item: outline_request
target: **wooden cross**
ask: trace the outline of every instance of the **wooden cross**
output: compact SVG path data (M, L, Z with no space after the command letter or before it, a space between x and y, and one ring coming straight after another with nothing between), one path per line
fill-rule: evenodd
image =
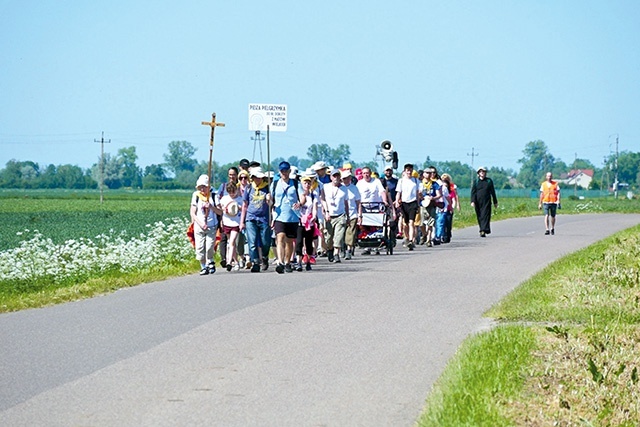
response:
M210 186L212 183L212 161L213 157L214 135L214 131L217 126L223 127L226 125L223 123L216 122L216 113L212 113L212 121L210 122L202 121L201 124L203 125L207 125L211 127L210 142L209 159L208 172Z

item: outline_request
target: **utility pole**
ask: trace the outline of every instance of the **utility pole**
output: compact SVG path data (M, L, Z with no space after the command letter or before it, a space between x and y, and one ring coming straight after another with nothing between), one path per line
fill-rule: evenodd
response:
M619 184L618 179L618 168L619 170L618 163L618 142L619 136L620 135L616 134L616 142L615 163L615 167L614 184L615 188L614 189L614 198L617 199L618 195L618 188Z
M474 158L480 155L476 152L473 146L472 149L471 154L467 153L468 154L466 155L471 157L471 166L472 170L471 175L470 188L473 184L474 176L475 171L476 172L474 168Z
M577 174L577 153L573 153L575 154L574 161L573 169L574 167L574 173ZM574 178L574 196L577 196L577 180L578 179Z
M104 136L104 131L102 131L102 135L100 140L94 139L94 142L102 144L101 145L100 170L100 181L99 185L100 189L100 203L103 204L103 198L104 176L104 144L112 142L110 139L105 141Z

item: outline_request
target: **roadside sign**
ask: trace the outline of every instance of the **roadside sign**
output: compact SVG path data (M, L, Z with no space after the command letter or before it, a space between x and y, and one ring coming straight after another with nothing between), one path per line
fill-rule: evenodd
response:
M287 131L287 106L284 104L249 104L249 131L266 131L268 125L270 131L283 132Z

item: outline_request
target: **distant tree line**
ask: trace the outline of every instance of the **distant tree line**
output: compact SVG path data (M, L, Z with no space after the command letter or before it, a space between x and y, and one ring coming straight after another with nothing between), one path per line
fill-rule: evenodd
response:
M168 144L167 153L163 154L164 163L147 165L144 169L137 165L138 158L135 146L119 149L115 156L108 153L88 170L69 164L55 166L51 164L43 167L31 161L10 160L0 172L0 188L49 189L59 188L68 189L97 189L102 181L106 189L132 188L137 189L191 189L199 175L208 173L208 161L198 161L195 157L197 149L187 141L173 141ZM522 166L518 172L494 166L489 169L488 174L498 189L524 188L537 190L547 171L552 171L556 178L571 170L592 169L594 173L591 189L604 189L612 186L617 165L618 181L627 184L632 188L637 188L640 181L640 153L624 151L616 158L613 154L606 160L603 168L599 169L586 159L575 159L570 165L552 155L543 141L538 140L527 143L523 151L523 157L517 161ZM307 151L307 158L290 157L272 159L270 170L277 170L277 166L283 159L296 166L302 171L320 159L335 167L341 167L346 162L350 162L354 169L367 166L381 173L383 164L375 160L364 162L352 161L349 147L345 143L333 148L326 144L312 144ZM472 167L457 161L436 161L427 156L424 162L407 160L402 161L399 168L405 163L413 163L418 170L434 165L441 172L450 174L460 188L469 188L476 175ZM228 168L237 165L241 158L234 162L221 165L214 161L212 165L214 183L225 182Z

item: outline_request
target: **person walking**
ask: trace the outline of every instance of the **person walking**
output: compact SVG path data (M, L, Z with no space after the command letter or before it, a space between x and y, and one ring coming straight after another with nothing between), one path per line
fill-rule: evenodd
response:
M498 202L493 182L487 175L487 169L484 167L479 167L477 170L478 179L474 180L471 191L471 205L475 210L479 228L480 237L486 237L486 235L491 233L490 223L492 212L492 201L494 207L498 208Z
M540 193L540 199L538 208L540 209L544 208L544 213L545 235L555 235L556 212L560 205L560 190L558 182L553 180L552 172L546 172L546 180L541 184Z
M399 180L396 191L397 191L395 204L397 208L401 210L403 220L404 236L407 241L406 245L409 250L413 251L415 244L416 230L415 221L421 196L419 189L420 183L413 175L413 164L404 164L402 179Z
M327 256L329 262L340 263L340 250L344 242L348 208L348 194L346 189L341 180L341 170L335 169L330 172L331 179L331 183L324 186L324 206L326 222L326 234L325 238L327 246Z
M377 179L372 176L372 172L370 168L366 166L362 168L362 179L358 180L356 185L361 195L361 208L362 212L379 212L379 208L383 203L387 210L390 204L389 201L389 197L380 179ZM371 248L365 248L362 253L364 255L371 255ZM375 248L375 254L379 256L379 248Z
M227 173L228 181L221 184L217 193L218 199L220 199L227 194L226 190L227 184L232 183L239 185L239 171L237 167L233 166L229 168ZM220 239L219 244L221 261L220 264L222 268L226 268L227 248L227 234L223 232L220 227ZM222 227L222 219L220 216L219 220L220 220L219 226Z
M341 172L341 179L347 191L347 200L348 204L346 228L345 233L345 243L346 247L345 252L345 260L349 260L352 258L354 249L357 242L357 234L358 224L362 217L361 195L356 184L352 183L353 176L350 169L346 169Z
M196 188L191 198L190 216L194 226L195 254L197 259L201 265L200 275L214 274L216 270L214 261L216 236L218 225L218 215L222 215L222 211L217 207L214 201L216 194L211 192L208 175L204 174L197 179Z
M441 243L448 243L451 241L452 233L452 229L453 217L456 209L459 213L461 209L457 191L457 187L449 174L443 173L441 177L442 181L449 191L449 202L447 210L447 214L445 232L445 240Z
M292 272L291 260L293 255L293 244L294 240L297 236L297 230L300 219L300 206L305 203L304 195L300 195L297 188L297 182L290 177L291 169L291 165L286 161L282 161L279 166L280 179L273 184L273 227L276 237L276 253L277 259L276 272L282 274L285 272Z
M312 187L317 174L312 170L307 169L301 176L301 186L305 201L301 205L301 216L297 231L296 246L296 263L295 267L296 271L302 271L304 262L306 271L310 271L314 252L314 241L317 235L317 219L318 193L313 190Z
M226 267L227 271L237 271L241 268L238 257L237 244L238 237L240 233L241 207L243 200L240 191L239 185L231 182L226 185L226 194L220 200L220 206L222 210L222 232L227 236L226 261Z
M252 264L251 268L251 272L258 272L268 270L269 261L269 253L271 246L271 230L269 222L269 212L271 201L271 195L266 177L261 167L250 168L251 186L244 192L240 228L245 231L247 239L250 260Z

